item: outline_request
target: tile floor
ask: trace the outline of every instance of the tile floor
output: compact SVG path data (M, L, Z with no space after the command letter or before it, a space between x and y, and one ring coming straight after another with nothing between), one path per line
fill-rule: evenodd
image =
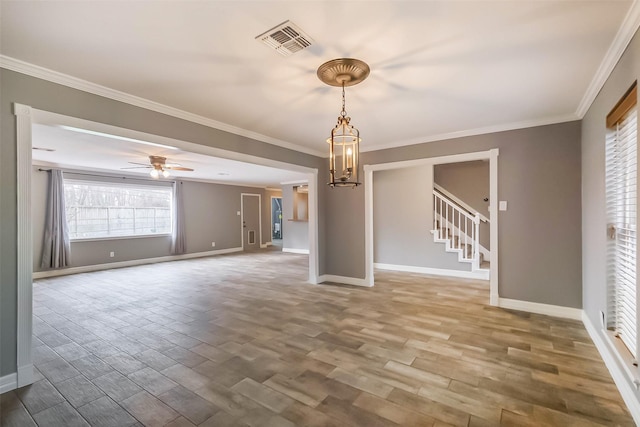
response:
M0 396L1 426L252 426L364 426L401 425L426 426L547 426L634 425L600 357L580 323L489 307L487 282L428 277L415 274L378 272L375 288L305 284L307 256L268 252L237 254L38 280L34 284L34 358L38 377L34 384Z

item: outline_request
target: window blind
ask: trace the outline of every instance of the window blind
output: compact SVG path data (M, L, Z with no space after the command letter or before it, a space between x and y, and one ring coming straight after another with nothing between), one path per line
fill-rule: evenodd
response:
M606 196L608 231L607 262L607 273L609 300L608 305L608 327L614 330L635 358L637 358L637 307L636 298L637 278L636 274L637 256L637 110L635 104L608 130L606 144Z

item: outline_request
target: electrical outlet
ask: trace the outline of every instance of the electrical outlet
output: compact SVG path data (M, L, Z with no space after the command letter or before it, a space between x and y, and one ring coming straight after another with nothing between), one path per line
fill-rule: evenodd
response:
M115 252L113 251L111 251L109 255L112 259L115 255Z
M215 247L216 245L215 241L214 243L213 241L211 244L212 247Z
M241 214L241 212L239 211L237 211L237 216L240 216Z

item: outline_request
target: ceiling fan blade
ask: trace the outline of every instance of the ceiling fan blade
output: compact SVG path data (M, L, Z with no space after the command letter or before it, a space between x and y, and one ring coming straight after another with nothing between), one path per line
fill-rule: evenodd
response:
M147 169L152 167L150 166L135 166L133 167L124 167L119 169Z
M140 165L143 166L148 167L152 167L147 163L131 162L127 162L130 164Z
M168 166L164 168L166 169L182 171L194 171L194 169L184 167L176 166Z

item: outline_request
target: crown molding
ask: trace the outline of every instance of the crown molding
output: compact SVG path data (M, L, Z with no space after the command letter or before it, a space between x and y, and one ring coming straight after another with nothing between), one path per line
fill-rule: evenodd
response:
M582 119L589 109L623 54L631 40L640 26L640 1L634 0L629 9L617 33L591 82L584 95L575 113L578 118Z
M52 70L0 54L0 67L54 83L60 84L65 86L121 102L206 126L280 147L319 157L324 157L326 153L296 144L284 141L208 118L123 92Z
M564 115L545 118L496 125L440 134L383 144L367 147L360 147L360 152L367 152L395 148L458 138L515 130L567 122L579 120L580 118L573 114Z

